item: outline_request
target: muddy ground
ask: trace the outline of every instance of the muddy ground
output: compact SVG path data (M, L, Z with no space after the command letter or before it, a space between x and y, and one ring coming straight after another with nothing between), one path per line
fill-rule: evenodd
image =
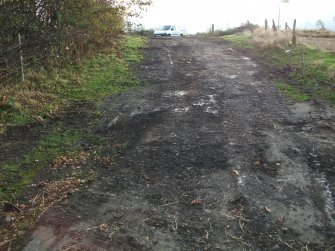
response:
M319 102L288 104L273 86L270 76L257 61L247 57L217 38L183 38L152 38L144 50L145 60L134 69L144 85L132 91L108 97L103 101L101 123L95 132L107 139L108 145L104 150L106 155L118 157L118 164L99 170L99 178L88 188L78 192L51 208L41 217L24 250L216 250L335 250L335 215L334 211L335 185L335 136L334 109L327 104Z

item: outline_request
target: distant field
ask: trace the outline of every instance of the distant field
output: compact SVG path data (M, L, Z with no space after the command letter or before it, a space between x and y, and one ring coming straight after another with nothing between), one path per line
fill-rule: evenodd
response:
M335 52L335 38L326 38L308 37L298 37L298 42L302 44L309 45L321 50L325 50Z
M307 45L309 45L316 48L321 50L325 50L335 52L335 32L333 32L326 30L298 30L297 33L298 38L298 42Z

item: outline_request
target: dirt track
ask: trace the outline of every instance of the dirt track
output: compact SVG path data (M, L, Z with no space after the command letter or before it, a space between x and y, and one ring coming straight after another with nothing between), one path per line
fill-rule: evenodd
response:
M104 171L101 177L88 189L75 194L67 200L52 208L42 216L30 242L26 245L25 250L285 250L333 250L335 243L334 187L335 153L334 112L319 103L307 103L288 106L257 63L236 51L217 38L184 38L151 39L148 47L144 49L145 59L137 68L138 75L145 85L133 91L105 98L103 105L103 116L98 133L103 134L111 144L104 151L119 158L118 165Z

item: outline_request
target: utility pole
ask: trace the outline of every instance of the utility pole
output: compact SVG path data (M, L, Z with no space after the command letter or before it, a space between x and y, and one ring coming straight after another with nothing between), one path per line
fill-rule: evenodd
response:
M277 29L280 30L280 22L281 8L281 2L279 2L279 7L278 18L278 22L277 27L278 25Z
M289 3L289 0L280 0L279 5L278 18L278 22L277 27L278 25L278 30L280 30L280 24L281 10L281 3Z

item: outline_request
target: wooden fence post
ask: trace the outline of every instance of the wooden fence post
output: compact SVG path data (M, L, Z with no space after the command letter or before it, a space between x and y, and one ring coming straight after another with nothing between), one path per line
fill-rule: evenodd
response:
M296 19L294 19L293 30L292 45L296 45Z
M272 29L275 33L277 30L277 28L274 20L272 20Z
M22 51L21 36L19 32L18 34L19 50L20 57L20 61L21 77L21 81L24 82L25 82L24 70L24 66L23 57Z
M269 29L268 28L268 21L269 20L265 19L265 30Z

